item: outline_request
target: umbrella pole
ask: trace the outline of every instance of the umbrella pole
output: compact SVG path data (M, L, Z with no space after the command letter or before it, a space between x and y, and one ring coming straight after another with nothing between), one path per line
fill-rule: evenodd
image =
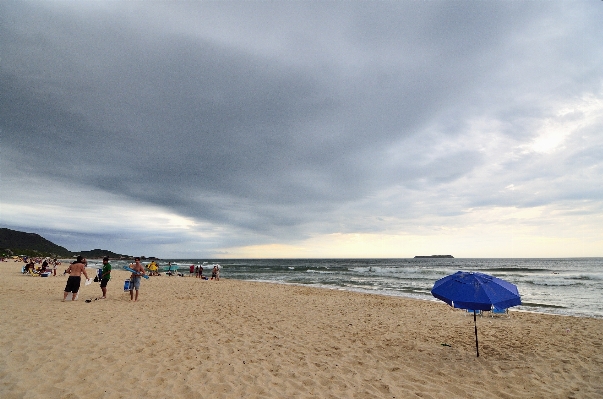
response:
M476 320L476 310L474 310L474 321L475 331L476 347L477 357L479 357L478 339L477 329Z

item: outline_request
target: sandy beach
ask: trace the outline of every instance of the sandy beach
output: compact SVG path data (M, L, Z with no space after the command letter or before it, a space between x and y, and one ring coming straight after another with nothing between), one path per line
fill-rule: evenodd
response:
M139 302L133 303L122 289L129 272L114 270L106 300L93 300L102 294L97 282L81 287L79 301L61 303L66 276L44 278L21 275L21 263L0 263L0 398L427 398L603 398L603 319L556 316L512 311L510 317L478 317L480 357L476 357L473 317L442 303L313 288L232 280L206 281L189 277L155 277L142 281Z

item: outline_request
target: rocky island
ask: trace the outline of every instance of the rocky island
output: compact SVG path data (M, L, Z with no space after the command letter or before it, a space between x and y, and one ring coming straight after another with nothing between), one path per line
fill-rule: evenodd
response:
M455 258L451 255L430 255L428 256L416 256L413 258Z

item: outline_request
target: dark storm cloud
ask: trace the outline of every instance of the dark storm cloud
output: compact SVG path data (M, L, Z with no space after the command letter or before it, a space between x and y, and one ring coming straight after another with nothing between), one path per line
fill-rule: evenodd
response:
M594 47L588 27L595 26L580 6L566 14L564 5L523 2L503 3L384 2L338 3L241 2L217 3L85 3L6 2L2 4L2 54L0 74L0 117L4 160L26 169L31 174L126 196L136 202L164 206L179 214L269 236L305 236L308 224L323 232L338 224L342 205L356 203L392 186L433 193L473 173L489 161L475 142L453 143L468 131L468 121L479 116L506 121L499 131L515 139L534 137L537 120L546 116L546 104L537 103L536 98L579 92L600 84L601 56L575 46ZM488 193L482 195L465 190L467 205L513 202ZM534 160L520 162L530 173L520 178L529 181L541 174ZM361 213L370 212L373 203L355 207ZM551 202L557 194L538 197L542 203ZM396 213L399 206L381 208ZM443 215L459 212L442 208ZM395 158L387 152L396 147Z

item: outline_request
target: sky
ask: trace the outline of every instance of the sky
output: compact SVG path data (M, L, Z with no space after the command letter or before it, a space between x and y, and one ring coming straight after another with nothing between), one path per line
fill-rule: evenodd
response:
M407 258L417 255L450 254L460 258L578 257L603 256L603 1L293 1L197 1L175 2L86 1L10 1L0 1L0 226L38 234L74 252L99 248L124 254L173 258Z

